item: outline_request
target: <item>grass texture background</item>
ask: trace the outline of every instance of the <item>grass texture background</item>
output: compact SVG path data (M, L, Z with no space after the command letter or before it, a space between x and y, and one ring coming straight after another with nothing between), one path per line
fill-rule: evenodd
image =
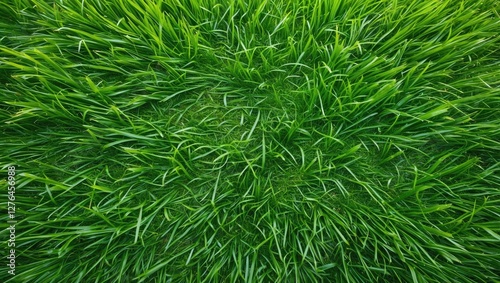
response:
M500 19L497 0L265 0L261 1L169 0L96 0L68 1L15 0L0 2L0 141L2 245L1 282L492 282L500 282ZM16 165L16 276L7 273L7 167Z

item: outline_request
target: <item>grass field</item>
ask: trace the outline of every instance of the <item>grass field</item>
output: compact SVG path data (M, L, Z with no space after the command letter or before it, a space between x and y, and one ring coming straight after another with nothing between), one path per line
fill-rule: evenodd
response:
M0 282L440 282L500 282L500 19L498 2L494 0L235 0L80 0L5 0L0 3L0 86L1 247ZM8 266L10 250L15 249L15 272ZM17 221L13 233L8 219ZM15 215L6 211L15 205Z

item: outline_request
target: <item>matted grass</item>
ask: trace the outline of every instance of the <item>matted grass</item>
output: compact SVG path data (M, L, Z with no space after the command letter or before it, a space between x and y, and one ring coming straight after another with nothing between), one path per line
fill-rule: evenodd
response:
M7 273L7 213L1 215L2 260L0 282L500 282L500 18L496 1L456 0L330 0L260 1L98 0L66 1L13 0L0 3L0 144L3 192L7 185L7 166L16 166L16 276ZM6 208L6 193L1 206Z

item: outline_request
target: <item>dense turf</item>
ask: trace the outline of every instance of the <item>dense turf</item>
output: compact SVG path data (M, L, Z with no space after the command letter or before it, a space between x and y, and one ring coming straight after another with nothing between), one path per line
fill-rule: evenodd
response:
M7 166L16 166L16 276L7 274L7 213L1 212L2 244L1 282L469 282L500 282L500 18L496 1L456 0L273 0L265 1L97 0L67 1L14 0L0 2L0 144L3 192L7 191ZM7 194L2 193L2 211L6 211Z

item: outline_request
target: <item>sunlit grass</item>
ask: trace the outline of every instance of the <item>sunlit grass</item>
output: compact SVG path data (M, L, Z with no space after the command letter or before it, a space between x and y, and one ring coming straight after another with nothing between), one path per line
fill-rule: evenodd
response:
M500 18L496 1L338 0L255 1L171 0L55 1L19 0L0 3L0 151L4 177L8 166L17 166L16 276L10 276L4 263L0 264L0 282L478 282L499 282L500 268ZM2 229L3 252L7 255L7 230ZM4 213L1 228L7 227Z

